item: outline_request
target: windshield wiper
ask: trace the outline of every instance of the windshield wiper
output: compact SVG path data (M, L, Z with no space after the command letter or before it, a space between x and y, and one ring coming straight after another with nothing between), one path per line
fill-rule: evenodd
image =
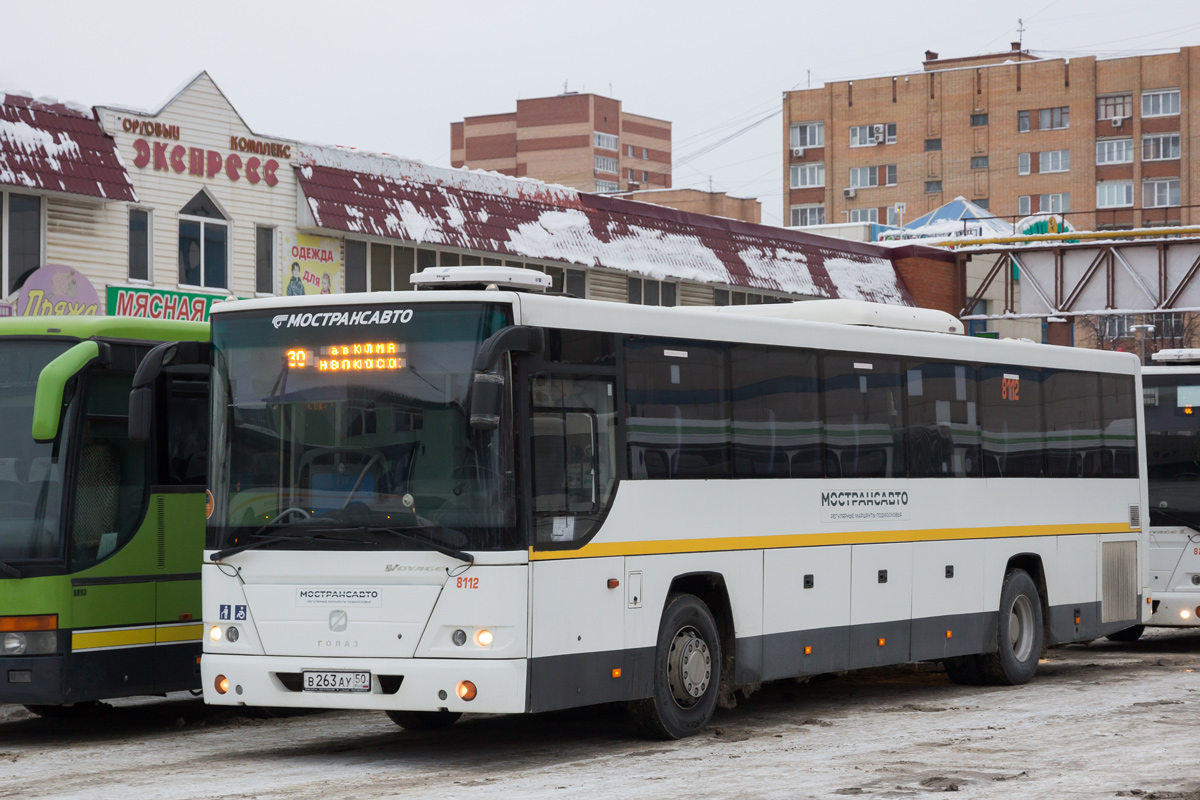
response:
M364 529L372 533L386 533L417 543L426 545L435 551L472 566L475 559L472 554L440 543L429 537L416 535L407 531L386 527L364 526ZM438 529L443 527L435 523L421 526L423 528L430 527Z
M223 560L229 556L248 550L284 541L292 541L309 543L315 538L311 535L296 536L292 535L280 535L255 541L248 542L219 550L210 556L210 561L215 563Z
M1196 532L1200 532L1200 527L1195 520L1189 520L1176 514L1170 512L1178 512L1182 510L1170 507L1169 510L1159 507L1150 507L1151 513L1156 513L1185 527Z
M4 562L0 561L0 573L13 578L23 578L23 572L19 569Z

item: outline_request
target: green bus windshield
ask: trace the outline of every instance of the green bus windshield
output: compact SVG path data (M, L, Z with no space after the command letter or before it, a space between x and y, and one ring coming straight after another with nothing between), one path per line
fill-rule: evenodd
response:
M63 495L63 442L38 443L33 440L31 430L34 402L39 375L47 364L76 343L72 340L52 341L0 338L0 417L4 420L6 435L0 438L0 561L10 565L63 559L60 519Z
M298 310L217 314L211 324L215 350L212 488L216 505L209 521L208 548L215 549L254 543L254 537L273 538L276 547L419 549L421 538L465 551L517 548L511 453L511 428L506 424L497 432L472 430L467 420L474 359L482 342L509 322L506 305L424 303L407 306L310 306Z

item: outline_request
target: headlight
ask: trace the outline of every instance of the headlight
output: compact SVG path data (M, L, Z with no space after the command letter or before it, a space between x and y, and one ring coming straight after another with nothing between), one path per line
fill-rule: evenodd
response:
M10 656L51 654L57 652L57 640L55 631L33 631L29 632L8 632L3 635L3 648L4 654Z
M481 647L489 647L492 643L494 638L492 632L486 629L480 629L475 634L474 639L476 644Z
M210 628L209 637L212 642L219 642L222 638L222 631L219 625L214 625Z
M233 643L238 641L240 635L238 630L235 626L231 626L226 630L225 635L229 642Z

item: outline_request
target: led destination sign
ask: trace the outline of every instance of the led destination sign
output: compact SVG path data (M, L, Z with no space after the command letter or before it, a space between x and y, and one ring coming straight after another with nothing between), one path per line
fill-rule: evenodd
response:
M367 342L327 346L323 346L315 353L311 350L299 348L292 348L285 351L286 362L289 369L304 369L311 368L323 372L396 370L404 368L404 347L394 342Z

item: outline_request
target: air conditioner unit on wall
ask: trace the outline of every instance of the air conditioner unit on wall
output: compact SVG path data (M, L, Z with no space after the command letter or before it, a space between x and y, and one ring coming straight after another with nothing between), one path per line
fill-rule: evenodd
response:
M871 127L876 138L885 135L885 126L882 124L876 124Z
M801 147L793 147L792 150L792 156L798 158L804 157L805 152L805 148Z
M1120 128L1123 124L1124 118L1120 117L1115 117L1111 119L1113 128Z
M853 199L856 195L856 188L843 188L843 194L844 198L849 199Z

